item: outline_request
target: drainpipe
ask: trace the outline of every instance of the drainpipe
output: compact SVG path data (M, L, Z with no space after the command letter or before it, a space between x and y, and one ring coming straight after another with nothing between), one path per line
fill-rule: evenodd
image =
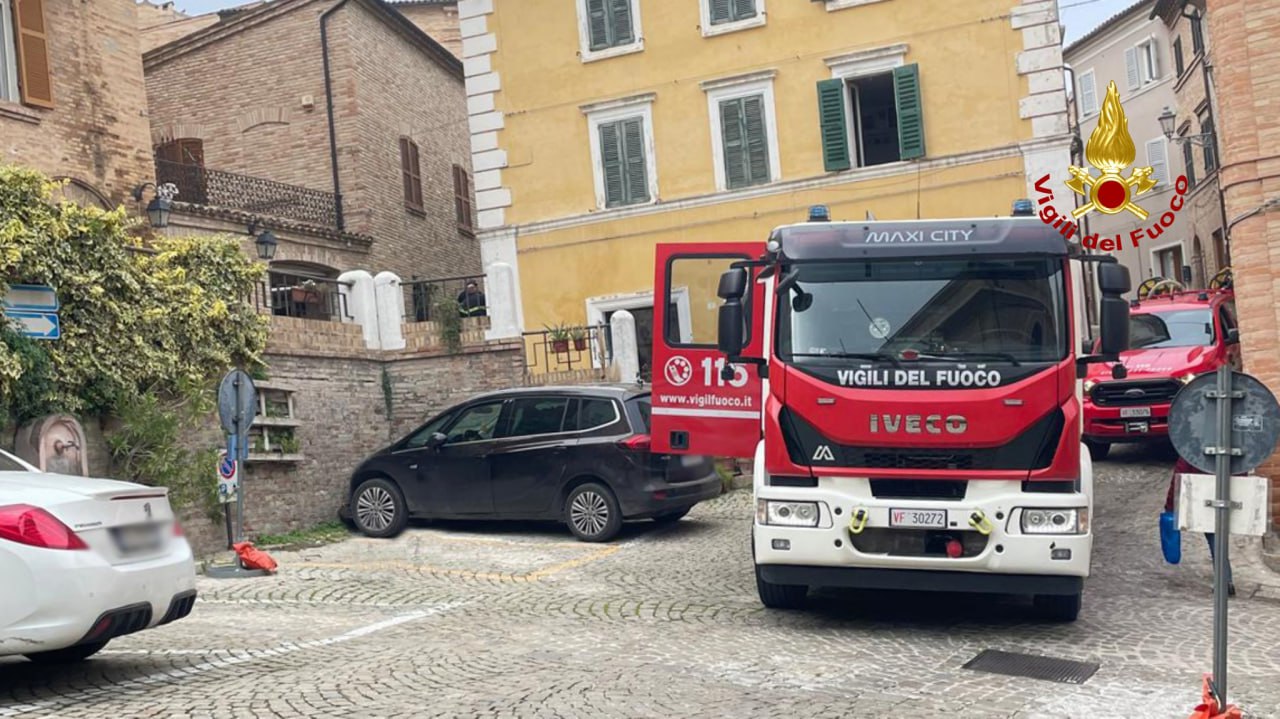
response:
M1073 138L1071 149L1071 160L1073 165L1084 166L1084 142L1081 133L1079 98L1075 97L1077 76L1073 67L1064 61L1063 68L1070 76L1073 100L1072 105L1072 115L1068 117L1070 131ZM1085 304L1088 332L1091 336L1096 318L1094 284L1094 272L1092 263L1083 263L1085 276ZM1079 225L1082 238L1089 235L1089 217L1086 213ZM1073 193L1073 204L1077 209L1081 203L1080 195ZM1089 249L1081 247L1085 254L1092 254Z
M346 231L343 208L343 199L340 184L335 116L328 42L327 37L327 22L330 16L347 4L351 0L341 0L324 12L320 18L320 33L326 102L330 152L337 229L341 232Z

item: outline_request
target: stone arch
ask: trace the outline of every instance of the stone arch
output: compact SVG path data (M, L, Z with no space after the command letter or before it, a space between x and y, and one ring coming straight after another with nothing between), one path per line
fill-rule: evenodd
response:
M95 206L105 210L112 210L113 206L106 196L92 184L78 178L67 176L56 176L52 179L65 183L58 193L62 198L82 206Z
M277 106L273 107L258 107L241 114L237 119L237 127L242 134L260 126L281 125L288 125L290 121L288 110L283 107Z

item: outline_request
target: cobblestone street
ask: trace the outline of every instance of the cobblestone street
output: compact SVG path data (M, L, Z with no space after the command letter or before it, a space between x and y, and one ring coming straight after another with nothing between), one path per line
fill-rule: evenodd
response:
M329 547L275 553L282 570L278 577L200 582L201 599L190 619L118 640L83 667L48 669L18 659L0 660L0 717L569 717L786 716L809 717L1186 717L1198 697L1200 674L1208 669L1211 638L1208 552L1200 537L1185 537L1183 565L1167 566L1160 557L1156 525L1172 458L1158 451L1118 449L1098 478L1095 559L1080 620L1073 625L1044 624L1020 600L969 596L842 592L821 594L804 613L768 612L757 603L749 555L750 493L742 490L701 506L673 528L636 523L614 545L583 545L555 526L452 523L415 527L393 542L356 538ZM1256 594L1247 566L1236 567L1240 596L1231 603L1231 683L1233 698L1253 717L1280 717L1280 605ZM961 666L986 647L1100 662L1100 671L1080 686L977 673Z

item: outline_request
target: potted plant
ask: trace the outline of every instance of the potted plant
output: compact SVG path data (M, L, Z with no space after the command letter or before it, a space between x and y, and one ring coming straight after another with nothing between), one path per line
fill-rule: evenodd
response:
M571 337L570 331L565 325L561 324L553 327L546 327L552 350L557 353L567 353Z
M587 332L585 328L577 327L570 330L570 334L575 350L580 352L587 349L588 341Z

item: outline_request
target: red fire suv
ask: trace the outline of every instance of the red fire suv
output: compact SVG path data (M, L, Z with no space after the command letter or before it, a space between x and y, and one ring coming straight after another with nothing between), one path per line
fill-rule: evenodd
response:
M1083 384L1084 404L1084 441L1095 460L1105 458L1114 442L1137 442L1167 438L1169 407L1178 390L1197 376L1215 370L1225 362L1237 368L1241 367L1234 297L1229 289L1179 291L1148 298L1130 305L1130 350L1121 353L1121 362L1127 371L1125 379L1113 379L1111 363L1092 365Z

